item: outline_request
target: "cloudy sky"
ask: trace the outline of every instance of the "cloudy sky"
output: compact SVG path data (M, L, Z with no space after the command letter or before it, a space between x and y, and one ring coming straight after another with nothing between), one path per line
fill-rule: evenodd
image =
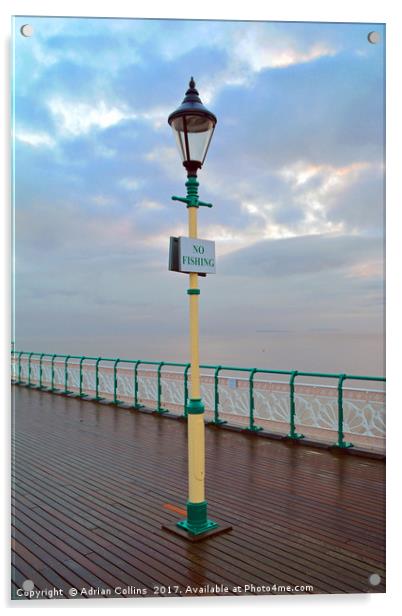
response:
M14 55L15 335L18 349L156 359L187 360L187 276L167 271L169 235L187 235L185 206L170 200L172 194L184 194L185 176L167 118L183 99L190 75L194 76L202 100L219 118L204 168L199 174L201 199L214 203L213 209L200 209L199 236L216 241L217 274L201 280L202 361L288 369L333 370L378 374L383 371L384 146L384 26L376 24L347 24L48 18L15 18ZM23 23L33 24L33 36L25 39L18 31ZM380 44L372 45L366 39L371 29L380 32Z

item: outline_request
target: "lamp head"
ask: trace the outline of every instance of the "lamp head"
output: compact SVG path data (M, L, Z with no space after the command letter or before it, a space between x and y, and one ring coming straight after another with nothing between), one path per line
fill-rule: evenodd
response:
M168 122L172 128L176 138L183 163L189 175L197 176L197 171L203 165L217 121L216 116L204 106L199 96L193 77L191 77L183 102L176 110L169 115Z

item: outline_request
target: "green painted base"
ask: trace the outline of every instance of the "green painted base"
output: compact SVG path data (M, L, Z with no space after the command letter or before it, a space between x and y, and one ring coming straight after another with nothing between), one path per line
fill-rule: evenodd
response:
M183 520L176 523L177 527L185 530L192 535L199 535L213 529L218 528L218 524L211 520L207 519L206 523L201 527L193 527L187 520Z
M222 425L228 423L226 420L216 419L213 420L209 422L209 423L213 425L218 425L216 426Z
M336 443L333 445L337 448L344 449L353 447L353 444L350 442L344 442L340 443Z
M262 427L258 426L253 426L252 427L248 427L247 426L246 431L256 432L264 430L263 429Z
M160 408L161 409L156 409L154 412L157 414L164 414L169 412L169 410L168 409Z
M139 404L135 404L130 407L136 410L139 410L140 408L144 408L144 405Z
M289 433L287 436L287 438L294 440L299 440L305 438L304 435L296 432L292 432L294 433Z

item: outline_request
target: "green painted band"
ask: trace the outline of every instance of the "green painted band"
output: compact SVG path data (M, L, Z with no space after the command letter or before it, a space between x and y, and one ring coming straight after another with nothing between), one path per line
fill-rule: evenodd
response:
M200 295L200 289L188 289L187 292L188 295Z
M187 500L187 521L192 525L196 527L205 525L207 521L207 502L203 501L198 503L193 503Z
M190 399L187 404L186 406L186 410L187 414L203 414L205 410L204 404L202 403L201 399Z

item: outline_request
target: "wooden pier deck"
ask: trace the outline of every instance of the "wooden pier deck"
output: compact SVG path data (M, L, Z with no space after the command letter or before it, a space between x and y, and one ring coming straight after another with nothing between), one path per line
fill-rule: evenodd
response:
M13 430L13 490L12 593L15 598L28 598L20 590L25 580L31 580L42 598L51 598L54 589L61 592L53 598L116 596L180 596L254 594L269 586L272 594L385 592L385 461L333 452L210 427L206 428L207 492L210 516L233 524L233 531L193 544L161 528L162 524L183 518L187 490L186 423L144 412L13 386L14 425ZM373 586L368 579L373 574L380 576L380 583Z

